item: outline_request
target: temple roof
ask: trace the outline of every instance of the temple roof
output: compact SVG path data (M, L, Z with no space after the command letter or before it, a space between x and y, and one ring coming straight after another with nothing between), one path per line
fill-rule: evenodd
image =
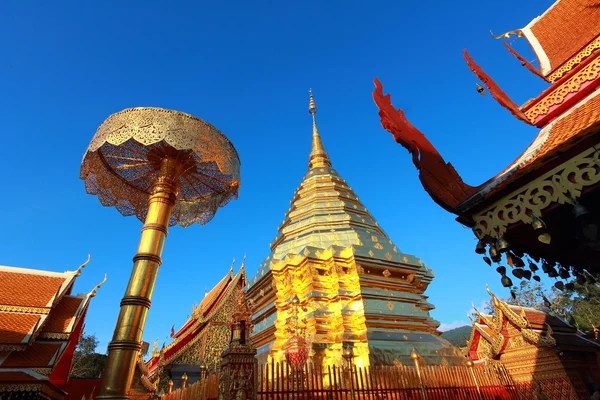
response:
M90 300L104 281L87 294L71 295L71 291L76 278L89 260L74 271L61 273L0 266L0 279L2 286L0 297L0 353L4 353L0 360L0 381L13 377L23 380L49 381L53 383L64 383L70 374L72 356L83 330L83 323Z
M155 349L151 357L145 364L148 371L148 376L154 374L158 367L161 360L166 364L173 360L198 338L200 333L211 319L221 308L226 300L237 286L244 287L246 279L244 262L239 271L235 275L232 268L210 292L206 294L199 306L195 307L191 316L182 327L177 332L173 332L171 336L174 340L159 352Z
M472 359L478 359L488 357L496 357L515 348L507 345L512 340L516 340L518 335L524 340L523 345L533 345L539 347L556 347L580 351L600 352L600 345L585 338L578 329L559 318L541 310L509 304L497 298L488 289L494 309L493 316L482 314L476 308L477 320L473 322L471 337L467 346ZM480 346L480 340L485 341L486 345Z
M364 257L419 265L423 265L421 261L413 256L401 253L360 200L353 190L334 168L320 136L315 119L316 106L311 92L309 111L313 119L313 136L308 169L294 195L289 208L274 240L271 244L271 253L259 267L257 277L262 276L269 270L270 259L282 259L291 254L302 254L308 248L326 249L332 246L346 247L355 246L355 254Z
M597 37L600 27L600 8L594 1L570 0L558 0L540 16L535 18L524 28L520 30L527 39L537 56L542 74L549 75L557 69Z
M465 198L456 209L461 212L471 208L486 198L490 197L501 189L532 171L538 171L549 160L589 138L596 132L600 118L600 91L595 91L566 113L562 115L540 130L532 142L522 154L500 173L477 187L475 192L469 197Z

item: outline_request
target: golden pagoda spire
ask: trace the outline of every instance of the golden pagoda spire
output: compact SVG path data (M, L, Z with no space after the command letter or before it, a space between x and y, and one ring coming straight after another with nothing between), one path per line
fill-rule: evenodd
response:
M313 125L312 146L309 161L309 169L320 167L330 167L331 163L328 155L323 146L318 130L316 123L316 116L317 109L312 92L312 89L309 90L310 95L309 100L309 112L312 116Z

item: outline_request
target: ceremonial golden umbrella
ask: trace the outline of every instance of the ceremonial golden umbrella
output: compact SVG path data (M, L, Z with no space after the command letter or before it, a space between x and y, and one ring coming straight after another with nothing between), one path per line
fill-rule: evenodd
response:
M115 207L123 216L136 215L144 224L129 283L126 289L112 340L108 347L108 354L99 398L124 399L131 384L137 353L141 348L143 330L159 266L168 226L179 225L186 227L194 223L205 224L213 218L218 208L237 197L240 181L240 163L236 150L227 138L213 126L191 115L166 109L141 107L128 109L112 115L100 125L83 158L80 175L85 182L86 192L97 195L102 205Z

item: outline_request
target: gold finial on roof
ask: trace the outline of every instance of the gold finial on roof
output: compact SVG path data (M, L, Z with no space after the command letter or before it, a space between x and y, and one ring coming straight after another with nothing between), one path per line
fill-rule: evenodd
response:
M107 275L105 272L104 277L104 279L98 284L93 288L89 295L91 297L95 297L98 289L107 281Z
M91 255L89 253L87 259L82 265L80 265L74 273L75 276L78 277L81 275L81 272L84 267L89 263L91 259Z
M309 91L310 95L309 100L309 112L312 116L313 126L312 147L309 160L309 169L320 167L328 167L332 165L329 159L328 155L323 146L318 130L316 123L316 117L317 109L313 94L311 88Z

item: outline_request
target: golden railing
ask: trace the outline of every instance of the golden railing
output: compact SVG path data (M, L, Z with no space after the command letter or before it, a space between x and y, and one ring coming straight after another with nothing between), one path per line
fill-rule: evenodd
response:
M401 399L424 400L515 400L534 398L529 396L522 397L504 367L500 365L489 366L484 364L451 366L435 365L405 366L380 366L344 368L335 366L323 368L316 368L309 364L297 371L292 371L286 362L259 365L257 380L257 400L297 399L326 400L330 399L349 400L384 400ZM161 400L214 400L218 398L218 374L212 374L193 384L180 388L162 396Z
M471 366L420 366L419 370L412 366L380 366L343 368L335 366L323 368L314 368L308 365L299 371L292 371L286 363L271 363L259 366L257 394L258 400L285 399L342 399L346 400L381 399L412 399L435 400L440 399L465 400L469 399L490 400L502 399L513 400L519 399L514 383L504 368L500 366L475 365Z
M211 374L194 383L172 391L162 396L160 400L214 400L218 398L218 374Z

